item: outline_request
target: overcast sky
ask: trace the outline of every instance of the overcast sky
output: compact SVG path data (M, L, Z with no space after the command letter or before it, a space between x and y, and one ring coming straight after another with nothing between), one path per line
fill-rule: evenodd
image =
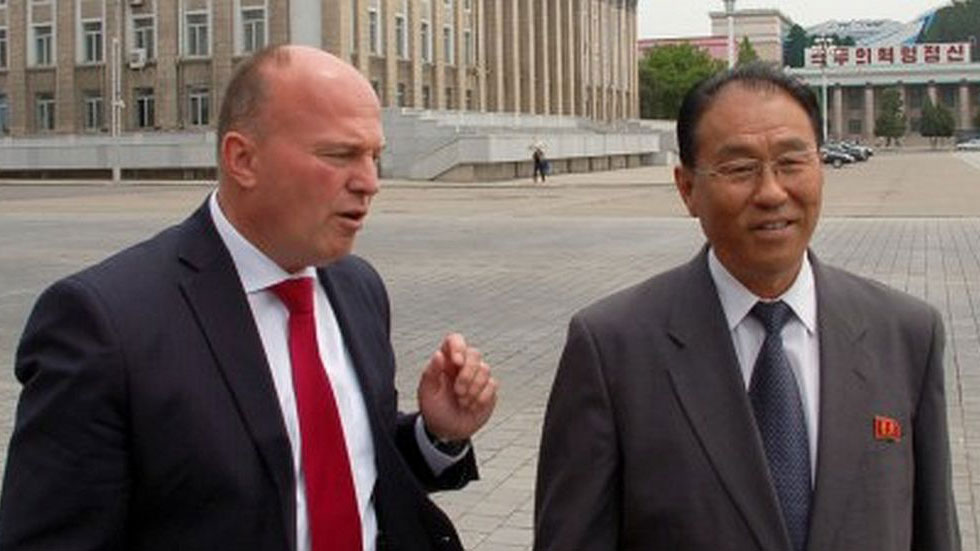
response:
M948 4L946 0L736 0L736 9L749 8L776 8L796 23L806 27L832 19L843 20L868 18L873 19L885 18L907 23L930 9ZM638 14L639 38L651 38L689 36L701 36L710 34L710 20L707 14L712 11L724 11L724 0L639 0Z

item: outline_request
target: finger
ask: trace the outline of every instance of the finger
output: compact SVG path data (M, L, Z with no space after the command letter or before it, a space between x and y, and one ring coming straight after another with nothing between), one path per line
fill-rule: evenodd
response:
M467 347L466 341L463 336L457 333L451 333L444 338L441 348L441 350L446 358L457 367L461 367L465 360L465 354Z
M471 401L476 401L482 392L485 386L490 379L490 368L486 363L481 361L477 368L474 376L467 390L467 396Z
M427 386L438 389L441 382L441 378L444 374L446 361L442 351L436 351L431 357L427 366L423 371L420 380L420 390L423 386Z
M471 385L482 362L480 351L475 348L471 347L466 350L465 357L465 361L456 376L454 383L454 391L460 400L462 405L466 405L470 399L467 395L467 391Z
M494 378L490 377L471 407L475 409L485 410L489 418L489 413L493 411L497 397L497 393L499 385L498 381Z

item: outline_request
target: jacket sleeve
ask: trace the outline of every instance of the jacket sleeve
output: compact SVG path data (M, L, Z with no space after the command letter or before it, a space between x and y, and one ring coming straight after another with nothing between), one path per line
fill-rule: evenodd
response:
M961 545L952 487L945 393L945 383L943 366L944 332L942 323L938 312L933 311L933 317L928 362L920 389L913 430L915 470L914 481L913 523L912 550L949 551L960 551Z
M602 361L593 336L584 320L573 317L546 411L538 463L534 526L536 551L555 551L564 550L589 551L616 550L619 545L620 510L622 498L619 448L611 401L602 368Z
M9 448L0 509L0 549L7 551L61 549L88 550L124 549L130 474L128 467L125 385L119 339L97 294L80 279L65 279L48 289L39 299L26 325L15 360L15 375L23 386Z

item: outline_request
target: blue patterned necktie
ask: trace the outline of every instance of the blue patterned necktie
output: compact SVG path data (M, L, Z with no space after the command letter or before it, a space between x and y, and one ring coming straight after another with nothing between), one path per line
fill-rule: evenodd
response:
M807 539L811 493L810 457L806 423L799 387L783 349L781 330L794 313L783 301L769 303L758 302L750 313L765 326L766 336L753 370L749 394L756 421L764 446L770 473L794 551L804 551Z

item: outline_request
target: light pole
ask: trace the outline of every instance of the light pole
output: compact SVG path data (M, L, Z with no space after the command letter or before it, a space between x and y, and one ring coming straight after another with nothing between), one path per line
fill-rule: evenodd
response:
M121 111L123 107L121 96L122 63L121 30L122 19L121 14L123 4L120 0L114 9L114 34L111 40L110 58L111 108L110 134L112 138L112 160L111 167L113 184L121 184L121 164L119 142L121 126Z
M828 85L826 72L827 68L827 48L831 41L830 37L824 36L818 36L815 40L815 44L821 48L822 52L821 74L822 92L822 109L823 141L825 142L829 139L828 132L828 106L827 89Z
M727 43L728 49L728 66L731 70L735 65L735 46L734 23L734 8L735 0L723 0L727 17L728 33Z

